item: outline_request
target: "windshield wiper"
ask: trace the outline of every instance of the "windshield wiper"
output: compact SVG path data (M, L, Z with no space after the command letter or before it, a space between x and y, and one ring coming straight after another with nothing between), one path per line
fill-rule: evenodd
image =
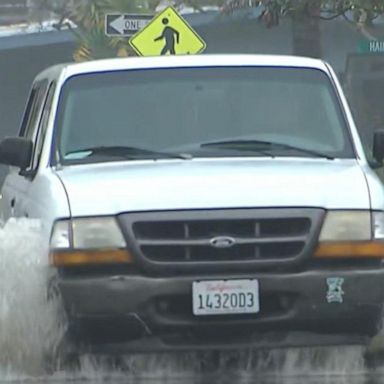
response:
M308 154L316 157L320 157L332 160L334 159L334 157L326 153L315 150L299 147L294 146L287 144L276 142L267 141L259 140L225 140L221 141L214 141L200 144L201 147L207 147L228 148L240 150L249 151L256 150L254 151L269 150L278 149L287 150L291 150Z
M86 153L90 153L84 156L84 158L89 158L95 156L103 156L118 157L126 159L136 159L137 157L154 158L156 159L161 158L175 158L179 159L188 160L193 157L189 154L185 154L169 152L158 151L139 147L121 146L102 146L98 147L91 147L82 149L72 152L68 153L67 156L77 154Z

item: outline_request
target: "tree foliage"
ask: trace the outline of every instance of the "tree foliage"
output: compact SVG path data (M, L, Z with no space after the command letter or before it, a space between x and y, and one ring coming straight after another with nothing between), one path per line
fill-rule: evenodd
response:
M224 14L230 14L240 9L252 7L259 7L261 11L259 19L267 28L278 26L281 17L290 17L296 22L316 25L316 21L325 21L340 17L351 23L368 38L372 38L371 33L366 29L372 26L377 17L384 15L384 0L173 0L172 3L176 8L182 5L186 5L202 12L207 5L215 5ZM59 26L64 24L67 19L77 26L73 31L79 44L74 56L75 60L87 60L93 58L98 58L118 56L126 56L132 53L129 46L127 38L111 38L104 35L104 14L109 13L127 13L131 12L140 13L153 13L161 0L41 0L36 0L39 7L52 11L60 16Z
M143 9L139 1L131 0L128 2L124 0L93 0L89 1L82 1L77 3L70 12L70 19L78 28L73 31L78 41L78 48L74 54L74 60L80 61L110 57L121 56L125 56L129 55L130 49L127 39L119 38L111 38L105 35L105 14L110 13L118 13L141 12Z
M211 5L217 6L225 15L239 9L253 7L261 7L265 14L274 14L276 20L283 16L291 16L295 14L300 14L310 17L317 17L322 20L328 20L341 16L346 17L353 16L352 21L358 22L365 21L368 23L379 16L384 15L384 0L172 0L171 3L177 7L184 5L203 11L204 6ZM153 11L160 4L161 0L80 0L73 1L63 0L36 0L41 8L50 9L61 15L71 16L77 19L76 13L90 11L90 14L79 15L80 18L89 16L94 17L104 11L130 12L144 9Z
M144 0L76 0L72 1L64 0L39 0L37 7L50 11L59 16L58 28L65 26L69 27L75 36L78 42L78 46L73 56L76 61L80 61L121 56L127 56L132 52L126 38L111 38L105 35L105 15L108 13L140 13L149 11L144 5Z
M268 27L278 25L279 19L284 16L315 18L322 20L331 20L338 17L342 17L351 22L370 25L374 19L384 14L384 0L250 0L229 0L223 7L223 12L230 13L241 8L245 8L255 6L262 6L263 10L261 18Z

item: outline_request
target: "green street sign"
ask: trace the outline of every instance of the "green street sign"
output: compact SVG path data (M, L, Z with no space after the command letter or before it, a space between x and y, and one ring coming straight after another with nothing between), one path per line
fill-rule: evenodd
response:
M368 41L360 41L358 49L359 53L372 54L384 54L384 41L380 40L372 40Z

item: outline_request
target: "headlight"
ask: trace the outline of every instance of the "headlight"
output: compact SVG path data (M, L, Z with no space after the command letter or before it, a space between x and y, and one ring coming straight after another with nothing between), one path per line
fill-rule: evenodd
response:
M51 250L51 262L56 266L64 266L107 263L119 263L132 262L132 257L126 249L126 242L114 217L96 217L94 218L77 218L70 220L62 220L55 223L52 233L50 246Z
M371 236L372 232L371 227L371 215L369 211L329 211L326 216L320 235L319 241L350 241L371 240Z
M71 246L71 239L70 232L71 234L70 226L70 222L67 220L59 221L54 224L54 226L51 238L51 249L69 249Z
M372 213L372 217L373 235L374 239L380 240L384 240L384 212L378 211Z
M330 258L384 258L384 227L384 212L358 211L329 211L326 215L319 238L319 244L315 253L315 257Z
M121 231L114 218L106 217L104 218L97 218L75 219L72 221L73 241L73 247L77 249L88 249L111 248L122 248L126 246L125 240L122 235Z

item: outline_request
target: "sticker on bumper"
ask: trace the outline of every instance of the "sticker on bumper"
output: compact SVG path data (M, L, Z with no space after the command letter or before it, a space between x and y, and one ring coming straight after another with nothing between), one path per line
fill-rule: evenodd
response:
M342 288L344 282L344 278L337 277L333 277L331 278L327 278L326 280L328 287L328 289L326 297L328 303L343 303L343 298L344 292Z

